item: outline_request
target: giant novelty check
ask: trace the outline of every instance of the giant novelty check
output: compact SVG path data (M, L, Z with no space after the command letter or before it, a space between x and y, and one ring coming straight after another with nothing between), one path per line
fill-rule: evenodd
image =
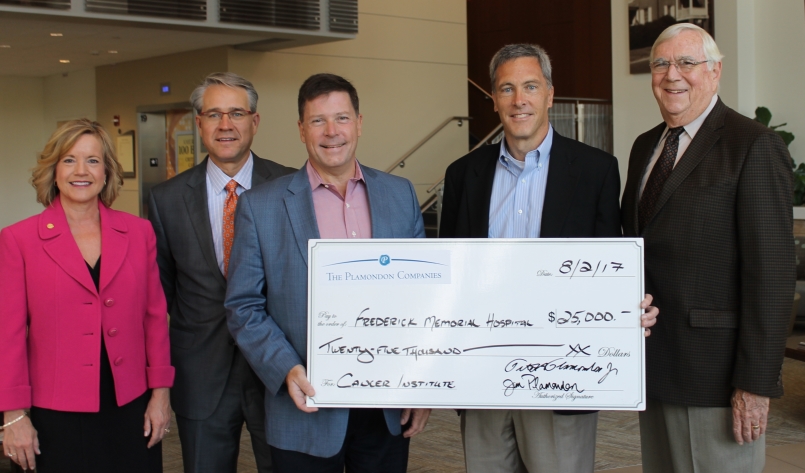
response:
M307 374L316 394L307 400L310 407L393 407L643 410L645 405L644 342L639 305L644 296L642 239L569 239L311 240L309 244L308 345Z

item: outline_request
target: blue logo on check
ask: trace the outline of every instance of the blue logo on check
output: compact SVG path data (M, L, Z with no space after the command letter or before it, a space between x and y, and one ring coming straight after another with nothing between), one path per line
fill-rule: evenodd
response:
M382 266L386 266L391 262L391 258L387 255L381 255L379 258L379 262Z

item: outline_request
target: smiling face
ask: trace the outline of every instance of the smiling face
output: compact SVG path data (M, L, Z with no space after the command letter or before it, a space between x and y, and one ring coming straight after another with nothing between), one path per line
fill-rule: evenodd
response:
M355 111L348 93L339 91L319 96L305 103L303 119L298 122L301 141L305 144L311 164L322 177L328 176L337 177L351 177L354 173L355 152L361 132L362 116Z
M521 57L506 62L499 66L496 72L496 82L493 97L495 109L500 116L509 150L517 159L521 159L517 150L524 153L537 148L546 136L549 128L548 109L552 106L553 88L548 86L538 60L533 57Z
M204 116L197 116L196 121L200 136L209 153L210 158L220 168L226 171L234 169L235 173L242 167L249 155L254 135L256 134L260 119L259 114L255 113L240 121L234 123L228 115L223 115L220 120L214 120ZM212 111L225 112L240 110L249 112L250 108L247 92L242 88L219 85L212 85L207 88L203 95L202 113L207 113Z
M706 110L713 96L717 93L722 64L717 62L712 70L708 70L708 62L694 67L690 72L680 73L673 64L666 73L658 74L652 73L652 88L664 120L670 127L684 126L692 122ZM697 62L706 60L700 36L693 31L683 31L676 36L656 46L654 54L654 60L662 59L673 62L685 59Z
M105 169L103 157L103 148L98 138L89 134L84 134L76 142L59 160L55 169L55 181L58 188L63 206L92 203L97 205L98 197L104 186L105 177Z

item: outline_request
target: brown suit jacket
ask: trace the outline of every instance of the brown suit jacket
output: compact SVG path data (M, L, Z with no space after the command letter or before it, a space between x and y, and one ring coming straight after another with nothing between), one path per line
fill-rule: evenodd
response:
M795 261L792 230L792 176L790 156L783 141L771 130L725 106L719 99L665 184L655 210L642 235L638 235L637 211L640 184L651 156L666 127L664 123L638 137L633 145L622 203L623 235L645 239L645 280L647 293L652 294L661 314L646 343L648 398L686 406L727 407L734 387L760 395L778 397L782 395L781 371L787 327L795 286Z

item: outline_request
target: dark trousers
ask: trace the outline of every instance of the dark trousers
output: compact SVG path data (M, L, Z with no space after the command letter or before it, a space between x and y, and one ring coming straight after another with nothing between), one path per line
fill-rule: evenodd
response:
M212 415L204 420L194 420L176 415L179 432L185 473L236 473L242 428L244 421L250 434L257 467L260 473L268 473L272 472L270 448L267 443L265 431L264 386L248 364L240 351L236 351L229 377L220 401Z
M354 409L350 410L347 430L341 451L333 457L327 458L318 457L298 452L271 447L275 473L344 473L405 473L407 468L409 440L401 435L393 436L389 433L382 409Z

